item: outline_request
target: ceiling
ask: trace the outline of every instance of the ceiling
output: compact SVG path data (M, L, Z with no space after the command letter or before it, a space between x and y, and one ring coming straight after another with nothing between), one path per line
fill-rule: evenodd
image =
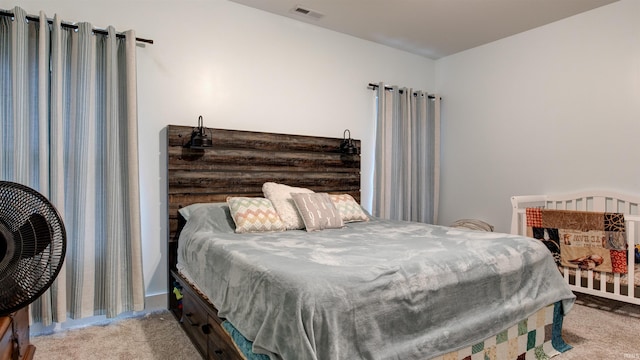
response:
M614 2L619 0L229 0L241 4L382 44L429 58L436 59L522 32Z

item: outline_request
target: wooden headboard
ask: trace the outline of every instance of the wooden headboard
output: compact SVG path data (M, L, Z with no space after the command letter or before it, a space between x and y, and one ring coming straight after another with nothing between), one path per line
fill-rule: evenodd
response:
M201 150L183 147L190 139L193 127L169 125L167 129L167 188L168 199L169 269L175 269L179 222L178 209L194 203L213 202L224 202L228 196L246 196L257 197L262 196L262 185L266 182L275 182L297 187L305 187L317 192L340 193L349 193L360 203L360 155L348 155L341 153L339 148L342 138L332 138L206 128L207 135L212 137L213 147ZM353 140L359 150L361 146L360 140Z

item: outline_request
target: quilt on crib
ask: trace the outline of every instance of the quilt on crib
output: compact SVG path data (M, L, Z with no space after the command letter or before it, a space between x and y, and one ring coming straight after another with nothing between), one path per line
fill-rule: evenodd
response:
M555 210L535 208L526 208L527 235L542 241L552 253L557 264L565 267L614 273L627 274L627 249L624 214L618 213L595 212L566 210Z

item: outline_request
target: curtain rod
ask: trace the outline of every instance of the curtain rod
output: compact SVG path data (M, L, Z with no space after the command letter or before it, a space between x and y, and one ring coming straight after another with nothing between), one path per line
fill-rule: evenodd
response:
M377 84L370 83L368 84L371 89L374 90L380 86ZM391 90L394 88L387 86L385 86L385 90ZM433 95L428 95L428 98L431 99L435 99L435 96ZM401 89L399 89L399 93L402 94L404 91ZM413 95L415 96L418 94L414 92Z
M61 25L63 28L78 29L78 25L67 23L61 22ZM136 41L151 44L155 43L153 40L141 38L136 37ZM14 17L14 14L8 11L0 10L0 16ZM101 29L94 28L92 31L99 34L104 35L108 35L108 31ZM31 15L27 15L26 18L31 21L39 22L40 18L37 16ZM123 38L126 36L120 32L115 35L119 38ZM53 19L47 18L47 22L50 24L53 24Z

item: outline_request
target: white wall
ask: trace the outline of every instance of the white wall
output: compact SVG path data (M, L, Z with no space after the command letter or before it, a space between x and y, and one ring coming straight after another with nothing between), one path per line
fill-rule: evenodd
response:
M167 124L196 125L198 115L203 115L205 126L235 129L336 137L342 137L344 128L349 128L353 137L363 140L363 179L371 174L371 149L373 145L373 92L367 89L367 83L380 81L432 91L435 83L434 61L223 0L142 0L90 1L62 0L12 1L0 0L0 9L10 9L17 5L34 15L43 9L49 18L57 13L63 20L72 22L87 21L98 27L115 26L118 31L134 29L139 37L153 39L155 43L138 49L139 150L142 199L142 225L144 272L147 296L167 291L166 216L164 178L161 132ZM363 198L371 197L371 185L363 181Z
M510 196L578 191L599 188L640 195L640 1L623 0L618 2L539 28L441 59L436 62L436 89L443 97L442 122L442 182L440 223L446 225L460 218L481 218L495 225L497 231L509 232L510 219Z

